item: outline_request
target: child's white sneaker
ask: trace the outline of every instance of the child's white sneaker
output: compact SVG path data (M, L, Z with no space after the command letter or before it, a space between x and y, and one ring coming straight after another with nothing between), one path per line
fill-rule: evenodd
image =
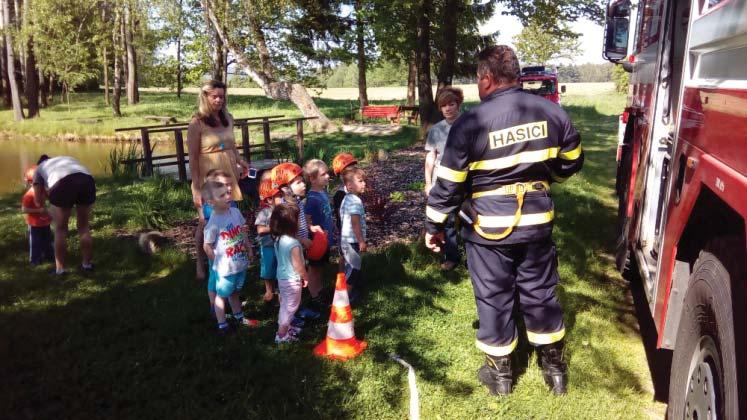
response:
M294 326L292 325L289 327L288 334L291 334L297 337L299 336L302 330L302 328L298 326Z
M281 345L287 343L292 343L298 341L298 337L295 335L289 330L285 335L286 336L280 337L280 336L276 334L275 339L275 343L279 345Z

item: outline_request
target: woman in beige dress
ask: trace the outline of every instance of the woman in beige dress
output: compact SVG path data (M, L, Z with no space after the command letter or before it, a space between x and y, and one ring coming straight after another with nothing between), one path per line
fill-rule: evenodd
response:
M242 201L242 196L238 183L239 178L247 175L249 164L239 155L234 137L233 118L226 108L226 85L219 81L211 80L204 83L199 92L198 112L194 115L188 127L187 139L190 159L191 185L193 200L199 219L199 223L195 233L195 241L197 253L196 276L199 281L205 279L205 255L202 249L205 220L202 203L201 190L206 174L212 169L220 169L233 175L232 186L233 201Z

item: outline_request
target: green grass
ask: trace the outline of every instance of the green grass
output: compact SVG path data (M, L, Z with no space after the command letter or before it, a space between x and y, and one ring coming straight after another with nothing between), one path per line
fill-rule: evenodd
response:
M187 187L163 179L144 182L102 180L94 221L96 274L88 278L75 273L61 280L27 267L25 227L17 211L19 195L0 198L0 332L0 410L7 418L166 418L333 418L400 419L408 416L407 372L388 358L395 352L416 367L423 419L488 418L609 419L663 416L662 406L653 402L649 374L626 284L614 270L611 254L615 216L613 191L616 114L623 105L622 97L589 98L578 96L564 102L582 134L587 161L581 174L553 189L558 214L555 237L559 250L561 284L557 290L565 310L571 389L565 398L550 397L525 338L517 349L521 367L514 395L498 400L478 385L475 374L483 358L474 345L476 313L469 278L463 266L446 275L439 273L437 258L418 244L395 244L364 257L368 293L363 305L355 310L357 332L370 346L358 359L342 363L313 357L311 348L325 336L324 324L305 330L302 343L280 350L272 342L275 314L264 312L258 304L262 286L252 271L243 292L252 302L247 312L263 320L262 327L222 339L213 333L203 286L193 280L193 262L174 249L149 258L140 254L134 240L117 237L116 232L142 229L150 222L136 203L149 200L164 225L191 216ZM70 239L71 263L79 261L76 239ZM330 283L334 272L330 265L324 278Z
M149 125L159 125L158 121L144 120L144 116L174 116L181 122L187 122L197 109L197 94L183 93L179 100L174 93L160 92L140 92L141 100L139 104L130 106L124 100L121 108L122 118L112 117L111 107L106 105L102 93L71 93L71 104L60 103L58 96L49 107L42 109L40 117L19 122L13 121L12 110L0 110L0 127L9 132L29 135L50 136L73 134L79 136L113 136L115 128ZM237 118L273 115L283 115L287 117L300 117L301 113L295 105L288 101L275 101L264 96L230 95L228 107L231 113ZM351 101L316 98L315 102L322 112L334 121L351 116ZM295 125L287 129L295 132Z

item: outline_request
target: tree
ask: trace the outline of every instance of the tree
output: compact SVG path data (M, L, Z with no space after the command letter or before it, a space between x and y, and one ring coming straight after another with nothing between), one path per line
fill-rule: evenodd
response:
M368 105L367 88L366 78L367 66L365 35L365 12L363 4L363 0L356 0L355 5L356 45L358 69L358 79L359 101L361 107Z
M19 87L15 76L16 58L14 53L13 32L13 21L11 17L16 15L12 11L13 4L8 0L3 0L1 4L2 6L2 27L5 34L6 56L6 67L8 75L8 79L11 96L12 107L15 121L19 121L23 120L24 116L19 94Z
M285 5L293 10L280 10L283 3L270 5L249 0L241 4L248 9L235 9L229 14L227 8L216 8L215 2L210 0L200 0L214 29L223 43L252 80L262 88L267 97L278 100L288 100L294 103L305 117L317 117L309 122L314 129L327 129L331 127L331 122L318 108L302 84L278 78L280 74L275 64L276 59L286 65L291 75L299 76L299 68L291 65L282 58L271 54L262 19L271 20L287 13L294 12L291 16L310 16L298 14L299 10L293 4ZM239 37L231 31L239 29L246 29L253 44L253 49L247 51L238 42ZM226 7L234 6L233 2L226 2ZM313 43L310 50L305 52L313 54ZM309 22L310 24L320 23L324 26L324 22ZM224 20L218 19L219 14ZM229 21L230 25L222 24ZM244 23L240 26L237 21Z
M622 65L616 65L612 68L611 75L612 79L615 85L615 90L620 93L627 93L628 89L629 81L629 73L624 69Z
M433 11L433 5L432 0L420 0L418 11L417 36L417 71L419 107L419 111L423 133L434 123L438 120L438 111L435 106L433 97L431 77L430 54L430 21Z
M25 93L28 111L27 118L33 118L39 116L39 72L36 63L33 34L29 27L31 26L30 17L30 9L32 5L32 0L26 0L23 4L24 9L23 13L24 27L24 32L26 40L26 49L25 54L26 58L25 69Z
M133 6L132 1L125 1L123 8L122 38L124 42L127 74L127 82L126 86L128 105L133 105L139 103L138 73L136 51L134 44L134 29L136 25L132 10Z
M553 32L550 28L544 27L537 21L532 21L529 25L525 26L519 34L514 37L514 41L520 61L524 64L544 65L550 61L562 58L570 59L578 55L580 49L580 45L576 34L571 34L566 24L560 24L560 30Z

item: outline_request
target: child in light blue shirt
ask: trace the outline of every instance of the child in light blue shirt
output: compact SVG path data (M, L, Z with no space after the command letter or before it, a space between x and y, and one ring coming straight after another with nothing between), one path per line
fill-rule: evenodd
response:
M341 219L340 244L344 262L344 270L346 277L351 304L356 302L360 296L363 279L361 268L362 259L360 254L367 252L365 210L361 199L359 195L365 192L365 174L361 168L347 168L341 175L347 192L342 201L340 211Z
M299 208L295 205L284 203L278 205L273 209L270 219L270 232L276 238L275 247L275 255L277 259L277 275L280 303L278 319L278 330L275 337L275 343L280 344L297 341L301 328L290 325L294 316L300 305L302 288L306 286L307 275L306 271L302 245L296 237L298 229Z

